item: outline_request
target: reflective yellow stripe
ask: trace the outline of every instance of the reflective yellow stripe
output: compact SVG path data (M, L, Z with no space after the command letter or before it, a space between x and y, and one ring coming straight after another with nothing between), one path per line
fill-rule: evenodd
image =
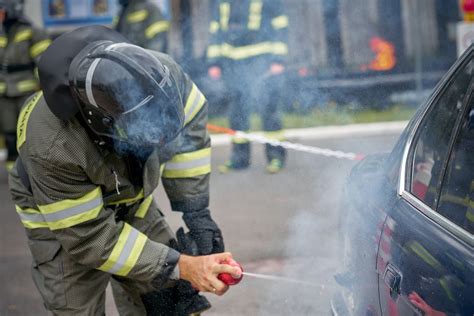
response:
M47 224L45 219L39 211L34 209L23 209L16 205L16 210L21 220L21 221L25 228L31 229L42 228L49 228L49 225Z
M144 218L145 217L150 206L153 200L153 196L151 195L145 199L140 205L138 209L135 214L135 217L142 218Z
M144 198L144 193L143 189L134 197L125 199L117 201L115 201L107 203L107 205L112 205L127 204L131 204L136 202Z
M261 43L245 46L235 47L226 43L221 45L219 55L211 57L216 57L220 56L225 57L232 59L237 60L253 57L265 54L284 55L288 55L288 47L286 43L280 42L261 42ZM209 50L208 52L208 58L209 56Z
M39 88L37 80L31 79L30 80L26 80L20 81L18 82L16 87L19 92L25 92L34 91L38 89Z
M433 256L419 243L415 241L411 242L410 241L408 247L424 261L430 266L435 269L439 272L443 271L443 267L442 266L437 259Z
M469 222L474 223L474 210L470 209L466 212L466 218Z
M148 11L146 10L140 10L135 12L134 12L127 15L127 22L131 23L135 23L140 22L144 20L148 17Z
M112 26L114 29L117 25L119 20L119 16L114 16L112 22Z
M0 94L2 94L6 92L6 84L2 82L0 82Z
M232 143L237 144L244 144L249 143L249 140L245 138L237 137L232 137Z
M165 164L165 168L163 172L163 178L181 178L198 176L207 174L211 172L211 166L210 162L211 152L211 148L206 148L197 151L175 155L170 161Z
M103 271L109 273L121 276L126 276L133 269L144 247L147 240L146 236L125 222L122 231L109 257L98 269Z
M32 46L30 49L30 55L32 58L36 58L39 55L44 52L51 43L51 40L47 39L38 42L33 45Z
M221 55L220 48L222 47L219 45L210 45L207 50L207 58L213 58L220 57Z
M185 109L184 108L185 116L185 125L189 123L199 112L205 103L206 102L206 98L205 97L194 83L193 84L193 85L190 93L186 102Z
M470 200L469 196L467 196L464 198L449 194L442 194L441 197L441 201L443 202L447 202L457 204L465 207L469 207L474 208L474 201Z
M264 132L265 136L270 139L274 140L278 140L281 141L285 140L285 134L283 130L278 130L280 131L270 131Z
M256 30L260 29L261 23L261 14L263 3L259 1L253 1L250 5L250 11L248 25L248 29L252 30Z
M455 297L452 292L450 288L449 281L444 275L440 280L440 284L443 289L447 295L448 297L451 301L455 301Z
M15 164L15 162L11 161L7 161L5 164L5 166L8 172L12 170Z
M7 46L8 41L6 37L4 36L0 36L0 48L3 48Z
M31 113L35 107L42 96L43 95L42 91L40 91L33 96L25 107L24 107L20 113L17 124L17 148L19 152L20 147L25 143L26 139L26 133L28 121Z
M216 21L211 21L209 28L209 32L212 34L214 34L218 32L219 28L219 23Z
M220 11L220 24L221 30L226 31L228 30L228 26L230 14L230 3L224 2L225 3L221 3L219 7Z
M31 39L33 33L31 29L26 29L17 33L14 38L14 42L16 43L27 40Z
M287 28L289 23L288 18L286 15L282 15L272 19L272 25L275 30L284 29L282 28Z
M145 29L145 36L149 39L153 38L154 37L158 34L164 32L168 30L170 26L168 21L164 20L163 21L159 21L151 24L150 26Z
M45 205L40 205L38 206L40 210L51 230L61 229L71 227L82 223L92 219L96 218L103 206L101 188L97 186L97 188L78 199L69 199Z

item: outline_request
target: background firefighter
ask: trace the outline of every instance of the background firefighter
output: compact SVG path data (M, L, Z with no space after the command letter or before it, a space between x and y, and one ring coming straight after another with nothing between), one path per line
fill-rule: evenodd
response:
M230 96L231 103L229 115L230 127L235 130L248 131L250 126L249 120L251 112L259 105L261 109L261 116L263 128L268 137L281 140L283 135L281 119L277 108L283 81L282 74L285 68L285 57L288 53L287 38L288 17L284 14L283 3L278 0L214 0L212 9L213 15L210 27L211 38L207 53L207 57L212 66L208 71L211 78L218 79L222 76ZM243 169L248 167L250 163L250 145L249 140L234 138L231 160L219 169L224 172L230 169ZM284 148L266 145L266 154L268 162L267 171L272 173L277 172L283 167L285 160L285 152Z
M116 30L126 37L130 42L141 47L161 52L167 52L168 40L168 32L171 24L164 18L160 9L156 4L146 0L119 0L118 2L122 7L119 14L116 26Z
M33 278L48 310L59 315L83 314L104 315L105 288L111 279L120 313L124 315L184 315L210 308L209 302L191 287L221 295L228 289L216 276L223 272L239 274L239 270L219 263L232 255L225 253L221 232L209 213L210 140L206 130L207 102L197 87L170 57L129 44L120 34L101 26L92 26L75 30L56 39L44 54L39 65L39 76L42 89L28 100L20 115L18 129L19 158L10 175L10 188L18 213L27 233L29 246L33 257ZM173 241L174 236L151 195L159 183L160 175L174 210L183 212L183 219L197 245L199 256L183 255L167 246ZM145 305L151 300L155 309L151 310Z
M8 152L6 168L11 169L17 156L16 145L16 123L20 108L28 96L39 88L37 79L34 73L35 67L41 55L50 43L47 35L44 31L32 26L32 25L23 15L24 0L0 0L0 20L1 24L0 37L0 131L4 134L6 146Z

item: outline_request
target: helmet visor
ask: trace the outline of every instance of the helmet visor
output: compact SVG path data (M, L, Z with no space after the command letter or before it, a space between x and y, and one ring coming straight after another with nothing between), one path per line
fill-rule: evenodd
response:
M96 54L92 52L91 57L95 58L88 68L85 81L84 101L94 106L113 120L112 128L96 132L100 134L141 146L153 146L166 144L175 138L184 126L184 107L178 83L166 66L162 64L158 58L151 53L139 47L125 43L111 44Z

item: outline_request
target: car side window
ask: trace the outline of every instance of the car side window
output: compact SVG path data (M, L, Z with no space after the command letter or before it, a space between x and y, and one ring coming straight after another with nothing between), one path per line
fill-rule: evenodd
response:
M431 208L435 209L437 202L441 180L443 175L442 171L448 155L450 140L455 128L456 121L462 110L464 98L469 89L469 85L473 71L474 62L473 59L461 66L448 85L431 106L429 111L423 119L415 137L413 144L411 173L409 191Z
M473 99L471 98L469 109L463 117L460 131L454 145L454 147L449 159L445 177L442 185L440 199L437 211L442 215L450 220L470 233L474 235L474 114Z

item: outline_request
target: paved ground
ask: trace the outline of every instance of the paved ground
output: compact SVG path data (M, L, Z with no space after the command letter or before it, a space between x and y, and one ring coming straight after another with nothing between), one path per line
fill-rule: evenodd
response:
M346 176L354 162L320 157L302 153L290 153L287 168L278 175L265 175L262 146L254 146L254 162L250 170L226 175L214 173L212 177L211 208L224 233L227 249L233 252L235 258L243 264L245 270L251 272L274 274L300 279L311 284L289 284L246 278L223 297L209 296L215 307L207 315L327 315L329 311L328 301L334 288L333 276L338 267L337 252L337 239L339 235L337 228L338 203ZM7 189L6 175L3 169L0 173L0 211L3 217L0 226L0 315L48 315L43 310L39 295L34 287L29 274L30 259L23 230L13 209ZM305 144L346 151L370 153L390 150L396 140L397 134L389 135L338 139L305 141ZM180 214L171 214L164 193L160 190L156 195L174 229L180 226ZM225 160L230 149L226 145L213 150L213 168ZM107 315L115 315L113 304L109 302Z

